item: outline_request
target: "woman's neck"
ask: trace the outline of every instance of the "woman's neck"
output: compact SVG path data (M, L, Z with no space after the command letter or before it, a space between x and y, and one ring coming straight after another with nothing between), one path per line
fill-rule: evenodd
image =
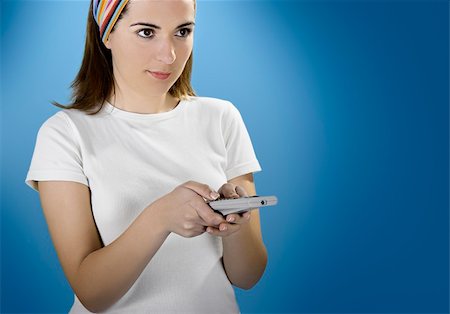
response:
M160 113L170 111L177 106L179 100L174 97L168 93L161 95L140 95L133 93L127 93L126 95L116 88L116 94L109 97L108 101L115 107L122 110L135 113L149 114Z

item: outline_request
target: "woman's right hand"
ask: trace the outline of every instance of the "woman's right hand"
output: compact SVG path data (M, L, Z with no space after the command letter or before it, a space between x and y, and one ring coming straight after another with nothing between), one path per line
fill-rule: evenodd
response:
M158 215L160 220L167 231L172 232L184 237L195 237L205 232L208 226L213 226L217 227L221 223L226 222L223 216L213 211L204 199L211 200L217 199L220 195L208 186L208 185L193 181L188 181L178 186L172 191L155 201L154 205L158 208Z

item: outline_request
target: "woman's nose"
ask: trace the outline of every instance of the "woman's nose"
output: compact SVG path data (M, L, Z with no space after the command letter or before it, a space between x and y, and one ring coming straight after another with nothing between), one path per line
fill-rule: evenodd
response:
M171 39L162 39L159 48L157 55L157 60L165 64L171 64L175 61L176 57L174 46Z

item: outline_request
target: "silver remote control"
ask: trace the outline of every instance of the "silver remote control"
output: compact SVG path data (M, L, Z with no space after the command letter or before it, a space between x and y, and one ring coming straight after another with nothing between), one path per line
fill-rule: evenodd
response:
M213 209L219 212L225 216L232 213L239 213L267 206L271 206L276 205L278 201L276 196L251 196L249 197L242 197L234 199L220 199L213 201L208 202L209 206Z

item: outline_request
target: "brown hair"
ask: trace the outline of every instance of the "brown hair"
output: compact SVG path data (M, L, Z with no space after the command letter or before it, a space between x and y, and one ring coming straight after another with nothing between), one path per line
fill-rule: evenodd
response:
M96 114L102 109L103 104L114 90L114 80L112 62L112 56L110 50L105 46L101 40L98 27L93 16L93 7L91 0L88 14L84 54L80 70L71 85L72 91L72 103L67 106L65 106L53 101L52 104L60 108L67 109L76 109L87 112L90 116ZM169 94L176 98L181 99L191 96L196 96L190 82L191 78L193 59L192 52L181 75L169 90ZM118 20L127 12L128 3L122 11ZM112 32L115 30L113 26Z

